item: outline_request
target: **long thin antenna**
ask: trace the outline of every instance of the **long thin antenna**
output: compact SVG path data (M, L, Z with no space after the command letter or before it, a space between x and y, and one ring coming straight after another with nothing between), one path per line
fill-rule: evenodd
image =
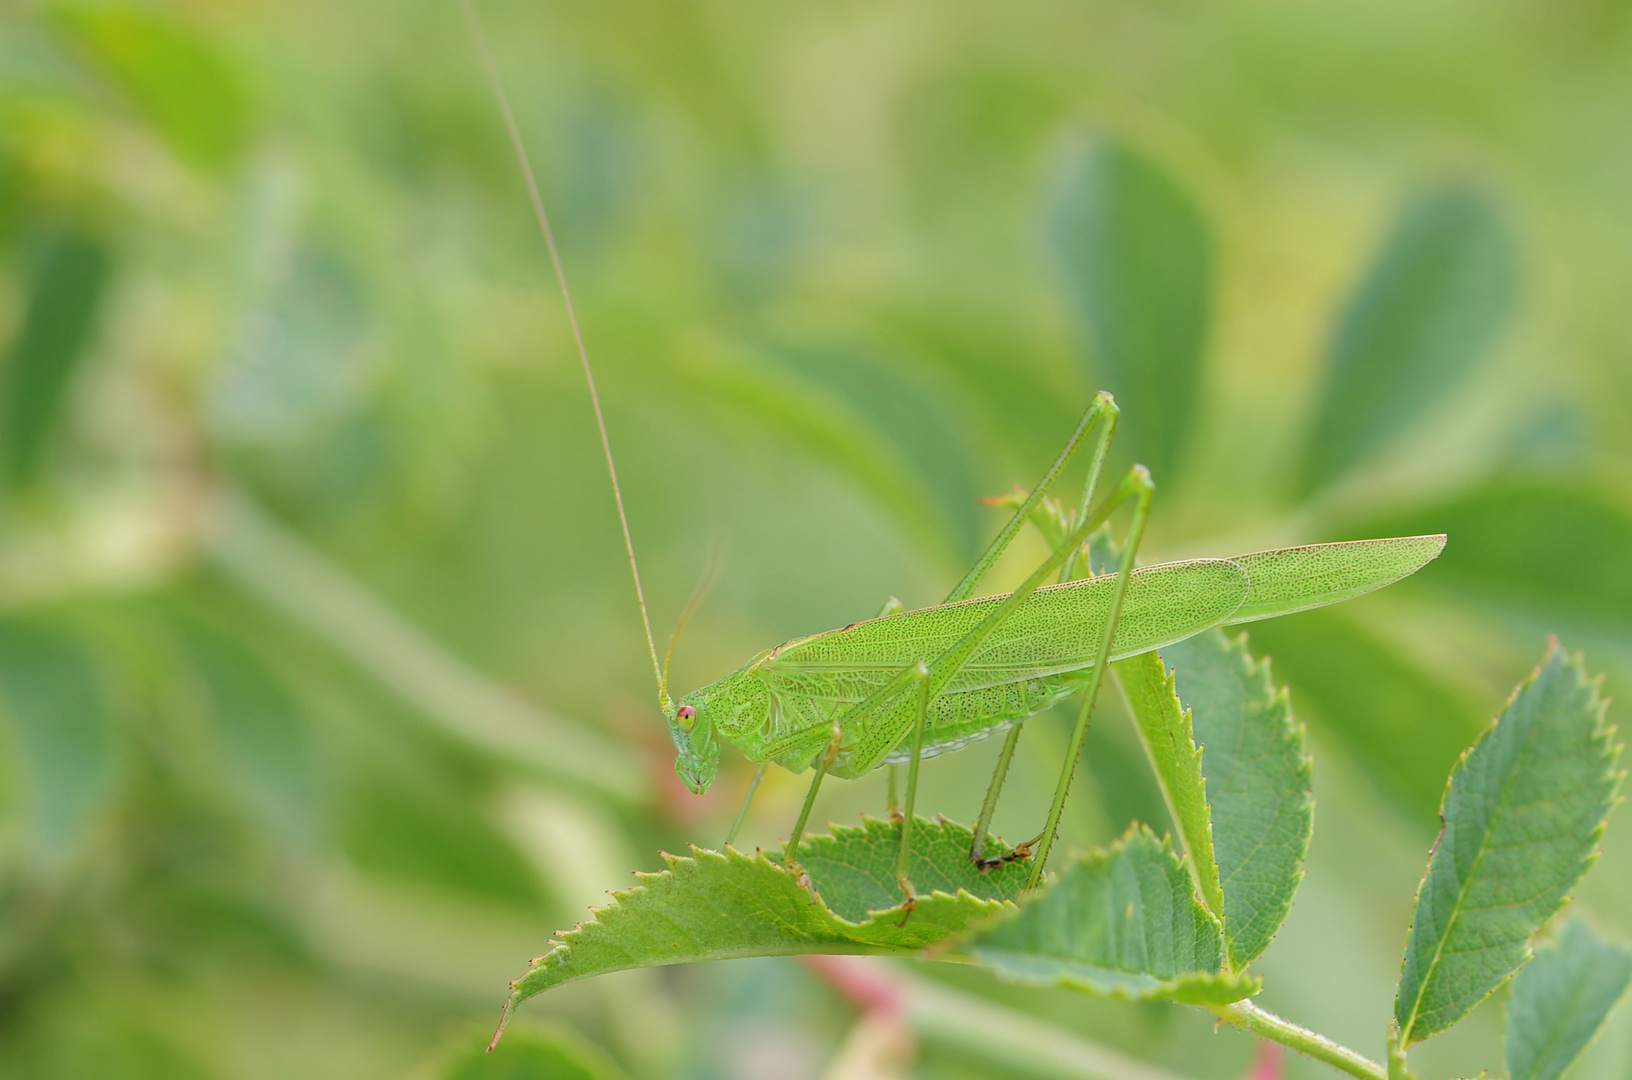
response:
M669 671L676 645L682 631L717 581L721 562L718 550L711 544L706 566L669 637L661 668L660 683L663 693L667 693Z
M514 155L523 175L536 220L549 253L588 388L601 441L654 674L661 694L666 694L662 667L659 662L611 447L594 377L553 232L517 124L471 0L458 0L477 51L491 92L503 119Z

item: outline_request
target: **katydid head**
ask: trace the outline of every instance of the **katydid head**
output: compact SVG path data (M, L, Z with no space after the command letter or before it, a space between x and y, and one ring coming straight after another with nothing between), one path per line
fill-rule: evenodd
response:
M677 752L676 771L692 793L701 795L712 782L718 762L719 749L713 738L712 724L701 713L697 692L687 695L677 707L668 694L669 668L679 635L711 587L717 573L717 563L711 559L710 565L696 587L671 633L659 674L659 705L668 723Z
M706 714L693 699L694 695L689 695L677 706L664 697L664 708L677 754L675 771L693 794L702 794L713 781L719 758L719 748L714 738L713 726Z

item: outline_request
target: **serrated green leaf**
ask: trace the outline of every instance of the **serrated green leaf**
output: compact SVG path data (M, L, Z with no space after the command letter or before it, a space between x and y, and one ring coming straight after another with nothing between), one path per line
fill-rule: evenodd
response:
M1156 652L1148 652L1116 662L1113 668L1126 696L1190 862L1202 900L1213 914L1221 916L1225 909L1214 852L1206 787L1201 768L1201 751L1197 749L1192 732L1192 716L1176 695L1173 675Z
M1050 214L1051 235L1073 302L1087 328L1098 370L1091 383L1108 386L1123 404L1126 427L1138 455L1159 476L1171 475L1194 421L1212 291L1213 247L1207 224L1191 199L1155 166L1122 144L1100 141L1067 163Z
M834 913L795 873L764 855L693 848L690 856L665 855L667 870L639 875L640 886L613 894L615 903L557 939L550 952L535 960L533 969L513 984L509 1008L544 990L583 977L617 970L738 957L811 953L914 953L1004 909L1006 900L975 895L961 888L956 894L929 890L937 874L956 881L956 863L969 866L970 831L950 823L919 820L913 836L925 835L930 855L947 864L933 871L921 860L912 867L919 896L917 907L903 923L902 897L889 872L890 890L877 890L872 869L895 856L898 832L889 823L868 823L841 836L808 838L800 853L818 890L826 880L848 908L881 891L889 905L853 921ZM972 872L974 882L992 881L997 889L1012 888L1009 876L991 878Z
M1041 892L1025 898L1013 914L977 928L949 951L988 966L1008 981L1037 986L1061 986L1117 997L1225 1004L1256 993L1257 981L1233 976L1224 971L1221 925L1196 898L1191 877L1165 838L1159 840L1148 828L1137 826L1110 848L1075 858Z
M59 858L75 841L110 793L114 774L114 750L111 719L94 658L75 640L58 632L17 620L0 621L0 714L9 721L19 747L35 845L47 858Z
M1300 486L1307 493L1331 481L1438 406L1491 347L1516 300L1517 274L1513 244L1495 210L1480 192L1447 187L1407 206L1387 243L1339 321L1328 362L1327 376L1305 456Z
M824 903L837 915L852 922L864 922L870 913L897 907L903 898L894 876L900 826L895 822L863 817L861 826L834 825L829 834L808 838L800 847L799 862L809 874ZM969 858L973 832L961 825L944 819L929 821L919 818L915 826L908 875L918 893L940 892L955 896L960 890L985 900L1015 901L1023 890L1029 867L1020 860L982 871ZM767 859L780 860L780 849L766 851ZM1006 849L992 841L989 854L995 855Z
M1632 981L1632 948L1599 938L1582 919L1572 919L1563 929L1554 945L1538 950L1534 959L1515 976L1507 1010L1505 1050L1511 1080L1557 1080L1596 1036Z
M1569 658L1554 641L1540 668L1516 690L1498 720L1465 755L1451 775L1440 815L1444 823L1418 894L1395 1009L1402 1047L1418 1042L1455 1023L1498 986L1529 956L1531 937L1559 908L1592 861L1619 782L1615 764L1619 749L1604 718L1606 707L1578 657Z
M26 483L36 476L63 415L73 378L87 354L112 268L107 248L92 236L65 230L45 240L29 273L27 306L6 358L4 397L4 445L8 475L13 482Z
M1266 949L1289 912L1311 836L1313 812L1312 762L1305 752L1302 726L1294 722L1287 693L1272 683L1268 661L1254 661L1245 634L1232 641L1216 629L1165 649L1162 657L1174 665L1179 698L1189 706L1194 737L1201 746L1200 768L1206 784L1229 961L1234 970L1242 969Z

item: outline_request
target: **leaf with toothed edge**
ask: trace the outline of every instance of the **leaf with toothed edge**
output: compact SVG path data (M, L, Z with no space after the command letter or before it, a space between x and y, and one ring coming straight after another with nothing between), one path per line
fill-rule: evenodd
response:
M1558 909L1597 856L1598 844L1622 774L1615 768L1619 751L1596 680L1587 677L1580 656L1568 657L1554 640L1540 667L1516 690L1497 721L1464 756L1451 775L1441 811L1443 825L1419 890L1395 1005L1399 1044L1404 1048L1452 1025L1506 980L1529 957L1531 938Z
M900 824L864 816L860 826L833 825L829 834L806 838L799 849L799 863L809 874L825 904L838 916L857 923L865 919L870 912L898 907L903 897L894 877ZM1018 900L1030 867L1023 860L981 870L967 857L972 843L972 830L943 818L928 821L918 817L913 833L908 876L918 893L969 893L984 900ZM988 857L1008 850L988 840ZM772 861L781 861L780 848L765 852Z
M1543 948L1514 978L1506 1018L1505 1055L1512 1080L1558 1080L1597 1035L1632 982L1632 947L1600 938L1585 921L1577 917L1566 924L1551 947Z
M1214 914L1223 914L1224 904L1215 857L1206 787L1201 768L1201 757L1192 732L1192 712L1181 703L1175 690L1174 675L1154 650L1116 662L1112 667L1127 699L1174 822L1177 827L1203 902Z
M558 939L513 986L495 1042L516 1005L545 990L577 979L623 969L753 956L823 953L881 954L979 963L1014 982L1063 986L1116 996L1220 1004L1256 993L1258 982L1223 971L1220 924L1196 899L1188 875L1169 843L1140 828L1105 851L1075 857L1016 909L1027 866L1018 862L980 872L969 863L970 830L953 822L916 819L912 876L918 893L916 909L906 916L892 872L900 825L873 819L804 841L800 864L832 903L815 896L800 875L761 853L692 849L688 856L663 855L668 869L638 876L640 885L613 895L615 902ZM1008 850L995 840L988 841L988 856Z
M1231 966L1240 971L1266 949L1288 915L1313 829L1312 761L1305 753L1303 728L1293 719L1288 694L1271 680L1268 660L1255 661L1242 634L1233 640L1215 629L1163 650L1163 659L1173 664L1178 694L1189 708L1210 810L1211 838L1223 903L1222 912Z
M813 953L914 953L1010 906L1000 892L1012 888L1011 875L984 876L968 865L969 831L951 823L917 820L914 835L926 838L912 872L921 880L916 908L906 920L891 872L886 907L848 919L834 913L791 871L764 855L692 848L689 856L664 855L667 870L637 875L639 886L613 894L614 905L594 911L594 918L561 935L513 987L507 1010L543 990L580 978L618 970L737 957ZM871 893L857 884L887 854L893 860L898 834L893 823L869 821L836 837L810 837L800 853L809 856L813 883L826 881L849 913ZM961 877L995 895L979 896L960 884L953 893L932 886L955 883ZM850 850L853 870L848 880L838 872L840 847ZM969 872L963 876L956 868L960 862Z
M1256 979L1232 975L1224 969L1223 934L1218 920L1197 900L1191 878L1166 837L1158 839L1148 828L1138 824L1109 848L1075 858L1040 892L1022 901L1013 913L973 929L968 936L945 949L942 954L986 965L1005 980L1031 986L1060 986L1113 997L1170 1000L1198 1004L1226 1004L1253 995L1260 985Z

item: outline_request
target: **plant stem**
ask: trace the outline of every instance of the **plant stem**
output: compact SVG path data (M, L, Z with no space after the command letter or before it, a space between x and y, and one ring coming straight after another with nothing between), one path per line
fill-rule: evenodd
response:
M1281 1044L1363 1080L1387 1080L1387 1074L1383 1066L1350 1049L1244 1001L1223 1006L1211 1006L1212 1011L1223 1020L1237 1027Z

